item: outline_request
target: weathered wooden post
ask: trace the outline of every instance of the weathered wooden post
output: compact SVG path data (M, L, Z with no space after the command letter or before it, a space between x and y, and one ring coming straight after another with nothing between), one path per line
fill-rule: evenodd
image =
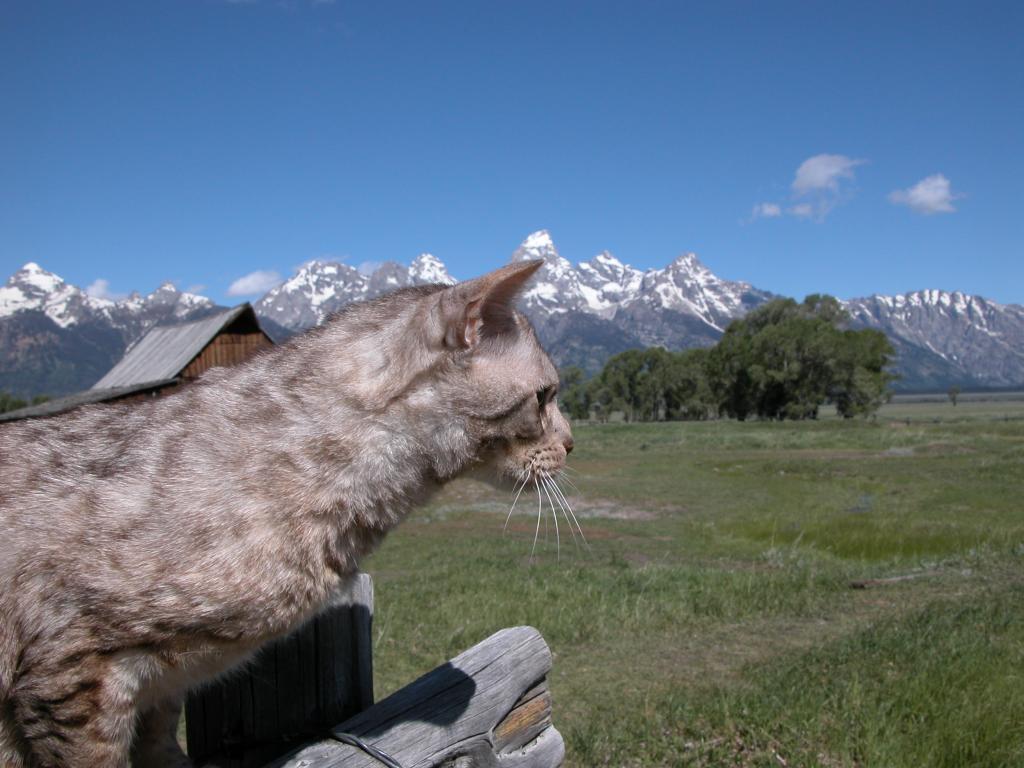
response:
M539 632L531 627L515 627L502 630L356 716L334 728L325 737L271 764L268 768L381 768L380 761L342 740L342 734L351 734L394 758L404 768L557 768L564 758L564 740L551 723L551 699L546 678L551 668L551 653Z
M186 703L186 726L188 753L196 764L222 768L254 768L323 733L373 704L372 639L373 590L370 575L359 574L350 592L342 596L328 610L295 633L264 648L253 662L239 671L190 695Z
M564 743L551 721L551 700L547 680L552 661L550 650L537 630L529 626L503 629L373 706L371 643L373 600L371 577L361 573L350 593L296 634L267 647L247 668L189 697L185 712L189 755L197 765L212 768L381 768L382 763L352 743L352 738L394 757L403 768L557 768L564 758Z

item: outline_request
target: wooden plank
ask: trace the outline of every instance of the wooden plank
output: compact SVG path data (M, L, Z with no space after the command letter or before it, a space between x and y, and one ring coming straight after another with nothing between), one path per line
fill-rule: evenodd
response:
M302 718L303 724L316 722L315 718L317 709L317 692L315 682L309 685L306 681L315 681L317 677L316 664L316 644L314 631L298 631L295 636L296 644L297 663L301 684L299 684L295 705Z
M365 710L374 704L372 649L373 644L372 627L374 608L374 598L372 581L368 574L360 574L352 589L351 599L352 608L351 615L354 651L352 662L354 667L351 705L358 711Z
M189 751L198 755L208 754L206 743L205 712L205 697L201 694L197 697L193 717L186 720L186 741Z
M277 672L275 705L278 730L282 737L286 739L297 738L303 734L303 727L310 713L302 712L302 681L298 635L292 635L274 646L276 671Z
M219 740L209 745L207 755L212 756L222 752L229 754L237 754L243 749L244 737L242 730L242 687L243 681L232 675L220 689L221 697L219 702L222 709L222 723L219 735Z
M537 686L523 694L510 713L494 728L493 735L494 748L499 752L510 752L523 747L535 738L551 724L552 700L545 681L542 685Z
M190 756L198 763L225 768L247 768L282 754L312 734L321 733L372 703L372 655L370 650L373 601L371 578L365 574L356 574L349 588L335 599L325 612L293 634L261 650L247 667L189 695L186 704L186 723Z
M340 719L336 716L343 711L346 688L349 683L346 673L346 661L351 655L351 634L347 621L347 611L328 610L314 620L317 640L317 680L318 702L317 721L322 724L329 724Z
M531 627L516 627L499 632L367 710L337 726L333 733L351 733L391 755L406 768L426 768L443 765L549 768L560 765L565 753L561 736L550 723L550 701L545 678L551 667L551 653L539 633ZM306 746L270 764L270 768L379 768L380 763L360 750L330 738Z
M284 735L277 719L278 704L277 671L278 649L285 651L280 642L262 651L260 662L255 665L249 676L252 686L252 730L247 735L252 742L257 743L276 740Z

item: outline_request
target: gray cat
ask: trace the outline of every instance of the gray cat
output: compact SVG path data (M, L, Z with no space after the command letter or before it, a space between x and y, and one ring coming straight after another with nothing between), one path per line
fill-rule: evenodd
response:
M351 577L360 559L435 488L472 465L491 464L504 476L524 482L561 469L572 446L571 430L554 402L558 374L512 299L542 262L522 262L458 285L409 288L348 309L319 328L233 369L215 369L176 395L142 404L86 407L53 419L16 423L0 428L0 766L64 766L189 765L174 739L184 691L242 662L268 640L289 633L320 610Z

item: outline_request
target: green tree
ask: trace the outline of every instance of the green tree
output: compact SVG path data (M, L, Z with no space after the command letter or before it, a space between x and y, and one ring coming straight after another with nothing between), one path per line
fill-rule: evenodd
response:
M570 366L560 371L560 383L558 399L560 405L572 419L587 419L590 415L590 389L583 370L577 366Z
M610 358L595 381L593 397L601 404L601 410L606 416L615 411L621 411L628 422L638 418L640 379L644 364L644 350L628 350Z
M24 407L28 404L25 400L18 398L6 392L0 391L0 413L3 413L19 409Z
M699 348L672 354L667 365L664 394L665 404L665 418L677 420L705 420L715 414L715 404L708 373L709 350Z
M880 331L865 329L856 331L848 330L839 332L839 342L836 347L832 380L829 390L829 398L835 405L838 413L845 418L869 415L891 399L890 385L897 377L887 370L894 354L894 349L886 336Z
M707 368L713 390L718 393L718 408L721 413L743 420L752 414L769 419L795 419L816 418L821 405L828 400L835 402L840 413L847 417L871 412L888 399L888 386L893 377L885 370L894 351L884 335L876 331L851 331L843 328L848 318L838 301L830 296L815 294L798 303L792 299L779 299L769 302L730 324L719 343L710 353Z
M37 395L32 397L30 401L26 401L22 399L0 390L0 413L3 413L15 410L31 405L38 405L48 401L50 397L46 395Z
M658 347L641 350L629 350L609 358L604 368L588 385L588 398L590 409L600 418L605 418L613 412L621 412L627 420L654 421L670 419L706 419L715 413L716 408L707 371L707 350L689 350L682 352L671 352Z

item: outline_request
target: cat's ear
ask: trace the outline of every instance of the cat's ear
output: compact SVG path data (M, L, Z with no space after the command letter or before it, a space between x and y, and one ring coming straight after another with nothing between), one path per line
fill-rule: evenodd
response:
M514 330L515 324L513 305L516 296L528 280L544 262L540 259L509 264L475 279L458 284L443 291L439 305L444 347L451 349L465 349L475 347L482 338L498 336Z

